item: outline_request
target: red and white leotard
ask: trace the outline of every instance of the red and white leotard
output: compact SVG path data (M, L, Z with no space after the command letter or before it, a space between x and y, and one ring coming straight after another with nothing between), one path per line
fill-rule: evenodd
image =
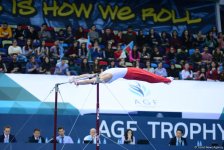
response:
M166 83L170 83L171 81L172 80L163 77L144 70L143 69L135 68L129 67L131 68L112 68L107 70L102 73L103 74L109 73L112 74L112 78L108 81L110 83L120 78L122 78L130 80L138 80L147 82L152 83L157 83L161 82Z

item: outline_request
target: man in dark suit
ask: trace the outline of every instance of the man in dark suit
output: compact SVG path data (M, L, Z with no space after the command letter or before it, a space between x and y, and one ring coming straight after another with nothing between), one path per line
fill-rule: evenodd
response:
M10 134L11 130L11 127L9 126L5 126L4 128L3 135L0 136L0 143L15 143L16 141L16 140L15 136Z
M176 134L176 136L171 139L169 143L170 146L186 146L187 144L186 138L181 137L183 136L183 130L179 129L177 129Z
M40 129L36 128L35 130L34 128L33 136L29 137L28 142L31 143L45 143L45 139L41 136Z

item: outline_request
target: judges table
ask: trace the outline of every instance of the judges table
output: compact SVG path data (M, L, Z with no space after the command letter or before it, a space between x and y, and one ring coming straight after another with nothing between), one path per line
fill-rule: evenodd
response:
M197 149L197 148L189 146L188 148L187 146L181 147L175 147L163 145L161 142L161 145L155 145L155 149L151 147L153 146L147 145L126 145L108 144L104 144L100 145L100 149L103 150L190 150ZM0 150L53 150L53 144L36 144L20 143L16 143L14 144L0 144ZM64 148L62 144L57 144L57 150L62 150L60 149L67 150L84 150L82 149L88 150L92 150L96 149L96 145L90 144L89 145L83 144L66 144L65 143ZM200 148L198 149L202 149L204 148Z

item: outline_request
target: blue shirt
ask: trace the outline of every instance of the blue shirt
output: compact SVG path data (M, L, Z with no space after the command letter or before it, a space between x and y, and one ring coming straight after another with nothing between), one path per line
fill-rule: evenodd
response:
M56 139L59 143L69 144L73 144L74 143L71 137L70 136L66 136L62 137L61 136L57 136Z

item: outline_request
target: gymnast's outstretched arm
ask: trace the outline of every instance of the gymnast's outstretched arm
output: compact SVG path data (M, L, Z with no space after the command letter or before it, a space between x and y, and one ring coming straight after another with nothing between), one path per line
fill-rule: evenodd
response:
M97 82L97 78L95 76L94 78L85 80L75 80L73 81L75 85L82 85L91 84L95 84ZM99 83L106 83L112 78L112 74L108 73L104 73L106 74L100 74L99 77Z

